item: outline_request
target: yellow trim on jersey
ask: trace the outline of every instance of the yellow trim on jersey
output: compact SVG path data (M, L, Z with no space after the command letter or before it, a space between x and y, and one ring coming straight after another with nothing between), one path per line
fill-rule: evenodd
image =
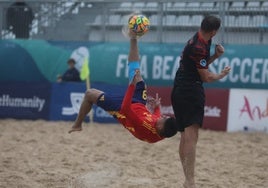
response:
M152 127L151 126L148 122L143 122L143 124L142 124L146 129L150 130L153 134L157 134L156 129Z
M135 132L135 129L132 127L125 126L125 128L131 131L131 132Z
M116 118L121 119L123 119L127 117L117 111L108 111L109 114L113 116L116 116Z

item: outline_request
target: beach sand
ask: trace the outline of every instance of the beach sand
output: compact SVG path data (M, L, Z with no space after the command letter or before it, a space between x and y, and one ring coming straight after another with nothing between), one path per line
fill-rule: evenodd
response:
M182 169L179 159L178 148L180 136L179 134L172 138L164 140L155 144L149 144L138 140L119 124L84 124L83 132L67 133L73 122L50 122L39 120L35 121L6 119L0 121L0 188L98 188L181 188L184 180ZM231 133L200 130L200 134L197 148L196 171L196 180L198 188L268 188L268 134L262 133Z

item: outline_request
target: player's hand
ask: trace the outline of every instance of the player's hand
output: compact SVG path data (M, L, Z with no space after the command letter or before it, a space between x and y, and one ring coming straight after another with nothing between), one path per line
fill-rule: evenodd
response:
M229 74L229 73L231 69L229 66L226 66L221 72L224 76L228 74Z
M154 103L155 107L156 107L160 106L161 102L161 97L160 99L158 93L156 93L156 98L155 96Z
M155 98L150 96L147 96L147 100L146 105L147 109L152 113L154 112L155 108L160 106L161 104L161 98L159 98L158 93L157 93Z
M146 106L148 110L149 110L152 114L154 110L154 101L155 99L151 96L147 96L146 102Z
M217 44L216 46L215 44L215 55L217 58L221 56L224 52L224 48L221 44Z
M151 102L152 108L154 109L160 106L161 104L161 97L160 99L158 94L157 92L155 98L152 97Z

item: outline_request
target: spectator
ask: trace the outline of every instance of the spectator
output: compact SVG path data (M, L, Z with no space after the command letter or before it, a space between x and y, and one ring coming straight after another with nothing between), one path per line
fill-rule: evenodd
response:
M67 61L69 68L62 76L60 75L58 76L58 80L56 81L60 82L64 81L65 82L79 82L81 81L80 77L80 73L79 72L75 67L75 63L76 63L74 59L73 60L72 58Z
M7 28L15 34L16 38L25 38L25 39L29 38L29 34L31 27L32 22L34 17L33 14L31 7L23 1L19 0L17 0L17 1L9 6L7 10L6 18L7 24Z

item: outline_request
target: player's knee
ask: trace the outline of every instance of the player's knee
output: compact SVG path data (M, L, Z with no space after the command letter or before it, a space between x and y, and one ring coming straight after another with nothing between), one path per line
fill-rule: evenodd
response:
M92 99L93 99L96 92L96 89L91 88L93 89L88 89L85 93L85 97L88 101L92 101Z
M99 90L92 88L90 89L88 89L85 93L85 99L90 102L92 103L96 103L99 97L103 92Z

